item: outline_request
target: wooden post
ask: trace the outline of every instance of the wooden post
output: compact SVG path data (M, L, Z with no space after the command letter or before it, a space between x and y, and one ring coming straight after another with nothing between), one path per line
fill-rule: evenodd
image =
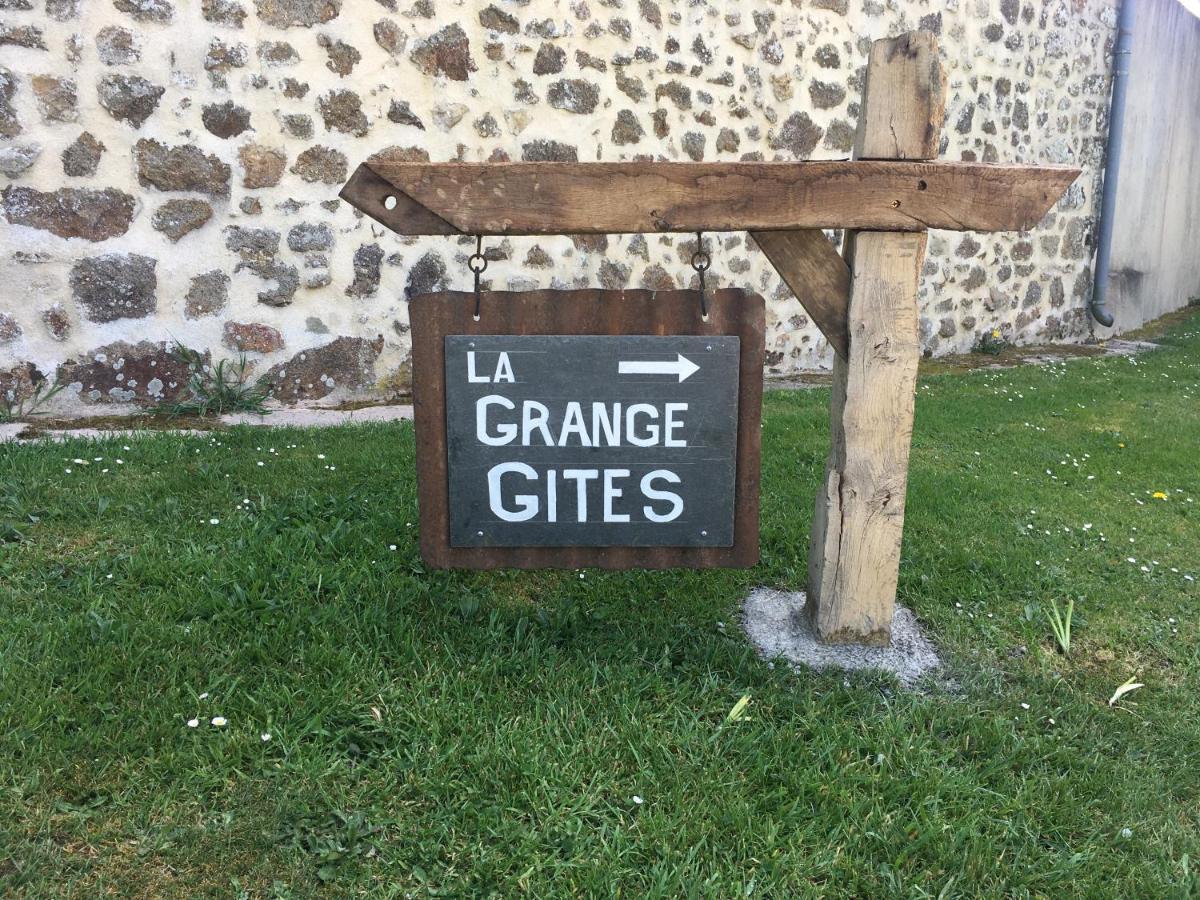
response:
M848 352L835 358L831 411L832 441L823 487L818 496L810 543L808 604L818 637L824 642L887 645L890 641L900 555L919 348L917 290L926 244L926 232L861 232L848 234L845 254L852 271L847 317ZM875 42L870 53L855 155L867 159L933 159L937 154L944 109L943 83L934 36L918 32Z

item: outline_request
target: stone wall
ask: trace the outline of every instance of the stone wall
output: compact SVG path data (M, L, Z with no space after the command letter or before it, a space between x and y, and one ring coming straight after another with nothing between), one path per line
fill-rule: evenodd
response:
M747 3L694 0L126 0L0 0L0 156L6 224L0 243L0 386L13 389L44 373L76 386L79 401L96 404L170 396L183 376L165 349L172 338L219 358L244 351L284 399L334 401L352 391L388 395L408 384L408 298L423 291L469 287L468 239L405 239L391 235L335 198L351 167L384 147L401 147L415 160L789 159L846 157L851 145L870 40L917 28L938 32L949 84L943 154L948 159L1079 164L1085 173L1035 233L1006 235L933 233L922 291L922 342L933 353L965 350L995 328L1014 341L1079 340L1088 334L1091 250L1104 134L1114 13L1111 0L963 0L946 3L834 0ZM493 287L674 287L691 282L692 237L628 236L487 240ZM717 235L711 280L758 290L769 300L768 371L781 374L829 366L829 347L744 233Z

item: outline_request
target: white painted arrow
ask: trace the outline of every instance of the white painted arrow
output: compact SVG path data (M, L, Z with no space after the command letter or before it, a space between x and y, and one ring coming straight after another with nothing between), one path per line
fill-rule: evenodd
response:
M678 382L684 381L700 368L681 354L677 354L677 361L619 361L619 374L653 374L678 375Z

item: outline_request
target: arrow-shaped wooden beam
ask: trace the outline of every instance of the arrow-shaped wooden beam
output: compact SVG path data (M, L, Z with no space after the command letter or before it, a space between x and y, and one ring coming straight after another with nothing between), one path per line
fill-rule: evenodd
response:
M392 160L382 154L361 165L340 193L342 198L396 232L411 235L456 234L491 235L778 230L833 228L914 231L930 228L979 231L1027 230L1034 227L1080 172L1071 167L913 161L850 160L844 161L694 163L656 162L584 163L546 162L486 163L417 163Z

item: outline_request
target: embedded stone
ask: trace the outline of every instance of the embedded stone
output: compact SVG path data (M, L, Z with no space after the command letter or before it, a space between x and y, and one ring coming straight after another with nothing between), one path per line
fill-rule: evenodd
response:
M387 115L389 121L399 124L411 125L423 131L425 127L422 121L412 110L408 101L400 101L392 99Z
M134 146L134 156L139 184L145 187L153 187L163 191L182 191L195 192L218 198L229 197L231 171L230 166L214 155L206 154L194 145L169 146L152 139L139 139Z
M635 102L640 102L647 97L647 92L641 79L634 76L626 76L623 66L616 66L614 72L617 88Z
M17 403L33 396L39 386L45 382L45 376L32 362L24 362L6 370L0 369L0 397L11 403Z
M360 96L352 90L332 90L318 99L318 106L327 130L336 131L361 137L367 134L370 125L362 109L362 102Z
M155 213L152 219L152 228L164 234L173 242L179 241L182 237L206 224L213 215L212 207L206 201L195 199L175 199L167 200Z
M543 42L539 48L534 60L533 71L535 75L557 74L561 72L565 64L566 58L566 53L564 49L548 42Z
M507 34L517 34L519 30L519 22L514 16L498 8L494 3L479 12L478 19L481 25L485 28L495 32Z
M823 130L814 124L806 112L796 112L788 117L778 131L769 141L769 145L772 150L786 150L799 159L809 158L823 134Z
M5 344L13 342L22 335L23 331L17 320L5 312L0 312L0 344Z
M435 106L433 112L433 120L435 125L443 131L448 131L460 122L468 110L466 104L456 103L443 103Z
M652 290L671 290L677 287L673 278L661 264L653 264L645 268L642 275L641 287Z
M625 288L629 282L631 274L631 268L627 265L606 259L601 262L599 273L599 280L602 287L612 290L619 290Z
M64 174L74 177L84 177L94 175L106 146L89 132L85 131L73 142L63 150L61 157Z
M342 0L254 0L259 19L269 25L283 29L295 26L300 27L309 27L327 22L337 17L340 12Z
M409 57L420 71L427 75L444 75L451 80L464 81L468 79L471 72L476 71L476 66L470 54L469 40L461 26L456 23L443 28L428 38L417 42Z
M381 265L384 254L382 248L377 244L363 244L356 250L353 259L354 278L351 284L345 291L348 296L359 298L373 296L378 289L381 277Z
M146 22L169 23L173 17L174 8L167 0L113 0L113 7L132 16L138 22Z
M79 386L79 399L90 404L101 403L158 402L177 398L186 390L191 374L189 364L176 357L167 341L143 341L133 344L123 340L94 349L82 357L68 359L58 367L56 377L59 383ZM202 356L207 363L211 358L207 351Z
M275 67L292 65L300 61L300 57L294 46L286 41L263 41L258 44L256 52L258 59L266 65Z
M228 291L231 277L219 270L212 270L192 277L185 299L184 313L186 318L194 319L212 315L224 309L228 302Z
M12 103L12 99L16 91L17 80L13 73L6 69L0 68L0 138L8 139L20 134L22 129L16 115L15 108Z
M320 145L315 145L299 154L290 171L298 175L306 182L312 183L319 182L327 184L341 184L347 179L348 163L346 156L338 150Z
M116 119L126 122L138 129L155 110L165 89L157 86L139 76L129 76L111 73L104 76L99 83L98 90L101 105Z
M300 282L299 273L295 266L273 259L263 262L240 263L237 268L247 268L264 280L276 282L274 286L258 292L257 297L258 302L274 307L282 307L291 304Z
M961 258L974 258L980 251L983 247L971 234L966 234L960 241L955 250L956 255Z
M206 129L211 133L220 138L225 139L239 135L250 127L250 114L248 109L234 104L231 100L225 102L205 105L202 110L201 119Z
M139 61L141 53L140 47L132 31L123 27L110 25L102 28L97 32L95 40L98 56L103 63L110 66L129 64Z
M642 18L647 22L660 30L662 26L662 14L659 5L653 0L639 0L639 11Z
M288 231L287 242L289 249L295 252L302 252L327 251L333 248L334 238L332 229L326 223L302 223L294 226Z
M565 162L578 162L578 152L576 146L552 140L539 139L522 145L522 160L528 162L556 161Z
M1064 232L1061 252L1063 257L1067 259L1087 259L1090 255L1088 244L1090 233L1090 223L1088 219L1081 217L1076 217L1069 221Z
M662 140L669 134L670 130L669 124L667 121L667 110L662 108L658 108L651 113L651 117L655 136Z
M830 69L836 69L840 67L841 63L841 58L838 49L832 44L824 44L815 51L813 55L813 59L821 68Z
M226 226L224 230L226 249L239 254L245 262L264 262L277 253L279 249L281 236L278 231L268 228L248 228L240 226Z
M244 173L242 186L251 189L261 189L279 185L286 163L286 154L280 150L256 144L246 144L239 148L239 159Z
M681 139L681 146L685 154L693 161L703 161L706 142L705 134L698 132L686 132Z
M225 346L240 353L252 352L265 354L284 349L284 339L279 330L264 323L241 323L230 321L224 323L222 340Z
M242 29L247 13L242 4L231 0L202 0L201 11L204 19L209 22L234 28Z
M376 43L391 56L396 57L402 55L407 46L408 35L390 19L381 19L373 25L373 33Z
M42 27L31 25L12 25L5 23L0 23L0 46L8 45L30 49L47 50L48 48L44 41L44 33Z
M838 107L846 99L846 88L840 84L822 82L814 79L809 85L810 98L814 106L819 109L828 109Z
M615 145L625 145L638 143L644 135L645 131L633 112L628 109L622 109L618 113L611 132L611 139Z
M716 148L718 152L723 152L734 153L738 151L740 144L740 138L735 130L728 128L722 128L718 136L716 143Z
M142 318L155 312L157 280L155 269L158 260L137 254L114 254L79 259L72 268L69 279L73 297L84 310L86 318L93 322L103 323L125 318Z
M374 340L350 337L340 337L328 344L298 353L286 362L274 366L266 373L266 378L271 384L271 395L283 401L318 400L339 389L358 391L373 387L376 381L375 362L383 348L383 339L381 335Z
M45 0L45 10L47 15L56 21L65 22L79 17L81 0Z
M317 39L317 44L326 51L328 57L327 68L342 77L350 74L356 64L361 61L362 55L355 47L340 40L330 38L324 34L320 34Z
M40 115L45 122L72 122L78 118L76 83L72 80L48 75L33 75L30 80Z
M307 94L310 86L306 83L297 81L296 79L288 77L282 80L281 86L284 96L290 99L303 99Z
M548 102L553 107L577 114L589 114L594 111L599 101L599 87L592 82L582 79L562 79L550 85L547 95Z
M854 126L842 119L836 119L829 124L823 144L824 148L844 152L850 152L853 146L856 130Z
M62 238L80 238L95 242L125 234L132 220L136 204L132 196L114 188L101 190L68 188L62 188L52 192L43 192L25 187L11 185L3 191L3 204L6 217L10 223L48 231Z
M42 151L42 145L35 143L24 145L17 145L0 148L0 173L10 179L17 179L33 166Z
M69 337L72 325L70 317L64 306L60 303L56 303L42 311L42 321L48 335L55 341L62 342Z
M591 68L601 72L606 72L608 67L607 62L603 59L592 55L578 48L575 53L575 57L576 63L579 68Z
M500 136L500 129L499 124L492 114L489 112L483 116L475 120L473 124L477 134L483 138L491 138ZM498 152L504 152L497 149Z
M245 214L249 216L256 216L262 214L262 208L261 201L255 197L244 197L239 203L239 209Z
M425 253L408 272L405 290L405 299L409 300L418 295L447 289L447 275L445 262L437 252L432 250Z
M209 46L203 62L206 71L222 73L227 72L231 69L244 67L248 60L248 48L242 43L228 44L219 39L214 39Z
M314 132L313 123L311 117L305 114L287 114L282 116L281 123L285 131L291 136L303 140L312 139Z
M670 100L679 110L689 110L692 105L692 96L690 88L678 81L673 80L656 86L655 97L656 102L665 97Z

